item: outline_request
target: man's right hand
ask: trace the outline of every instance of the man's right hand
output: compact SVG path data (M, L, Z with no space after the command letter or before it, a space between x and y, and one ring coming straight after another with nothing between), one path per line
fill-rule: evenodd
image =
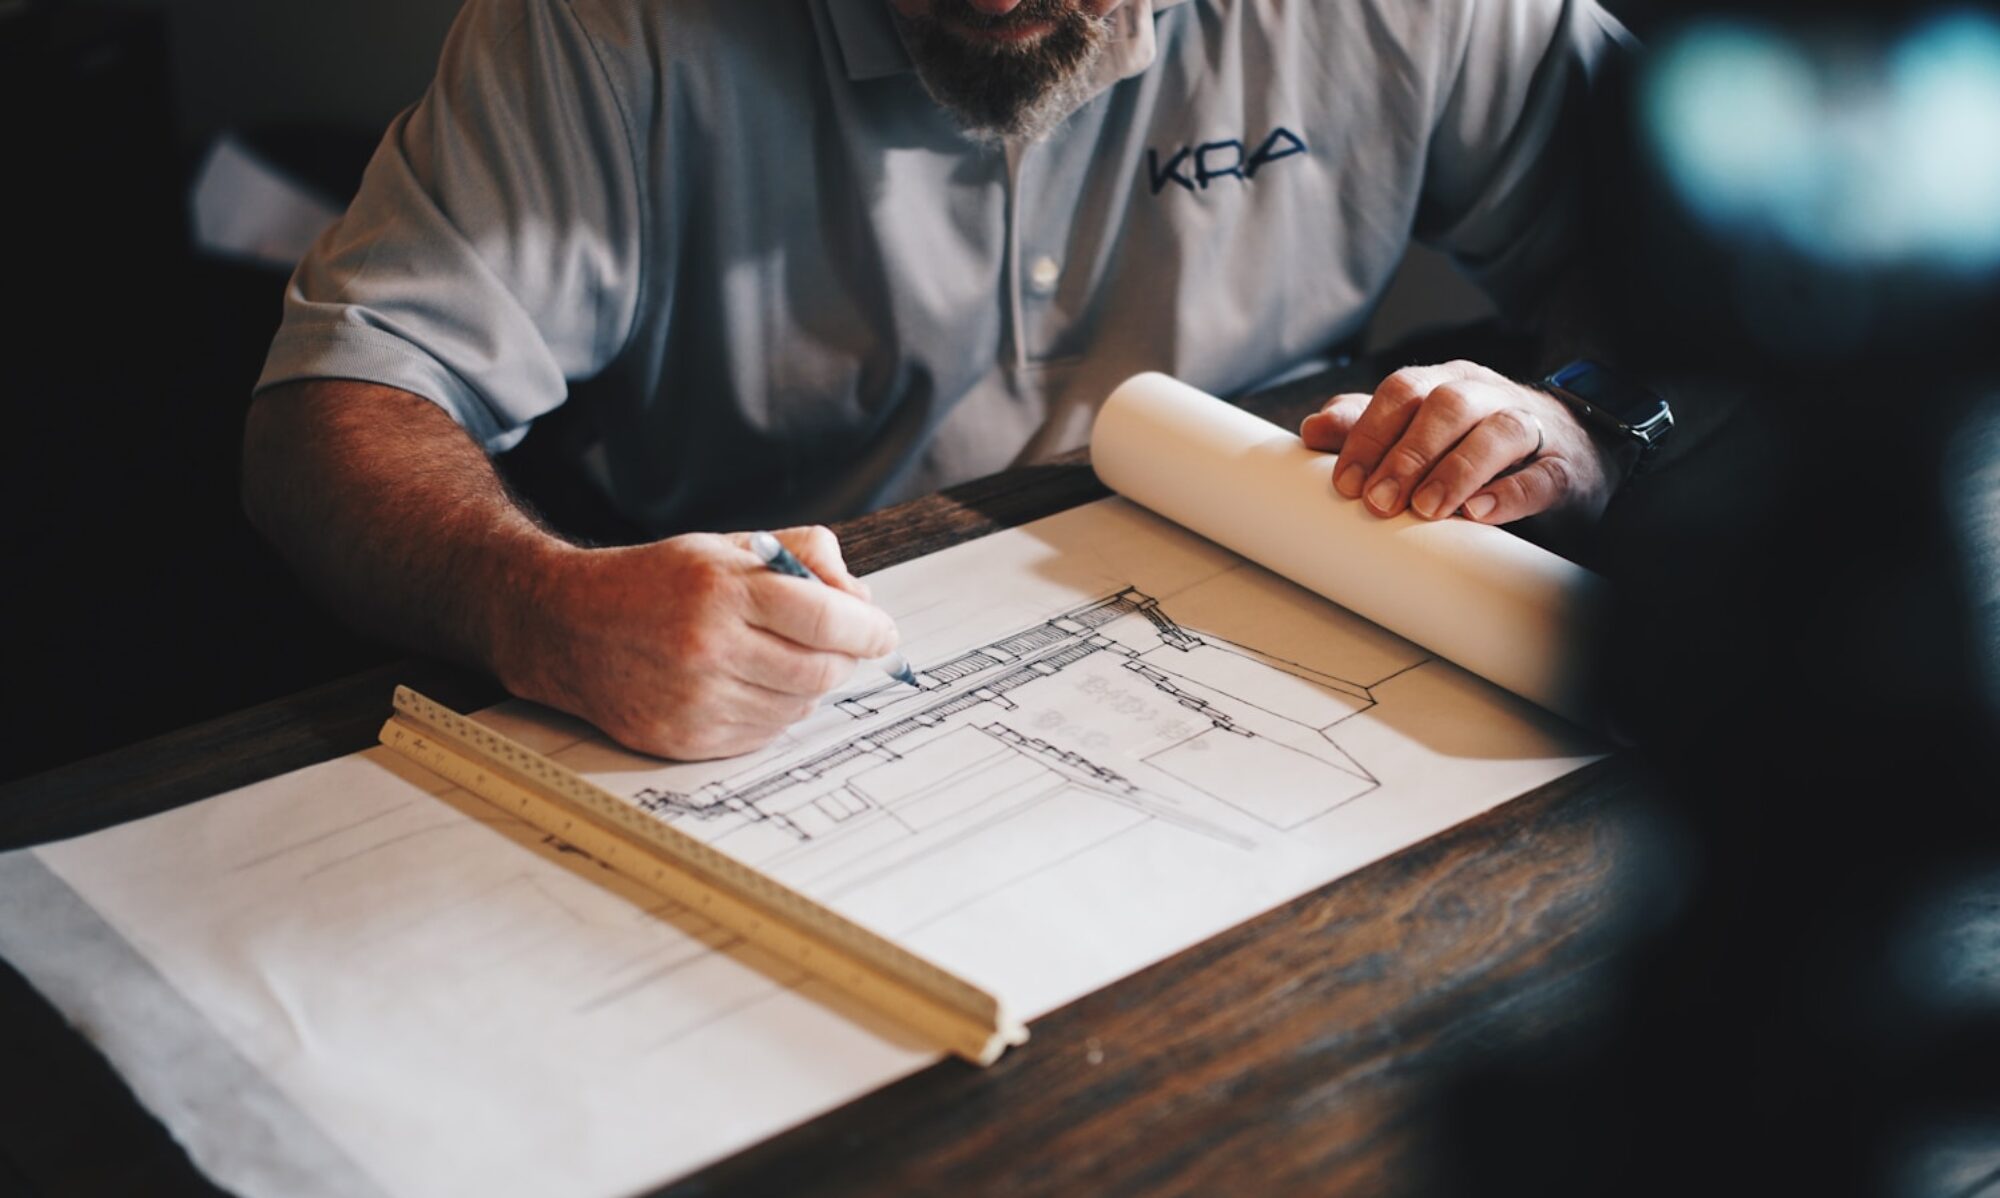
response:
M748 549L748 535L689 534L642 546L603 549L553 548L503 603L507 615L496 622L490 665L509 691L577 714L630 748L674 759L702 759L734 755L763 747L814 709L819 699L845 682L860 661L888 654L898 642L894 622L869 602L867 589L847 571L836 540L824 527L781 530L774 535L827 584L772 572Z
M254 401L244 433L245 510L316 592L355 625L384 639L490 671L513 692L585 718L628 747L687 760L740 753L768 744L850 674L858 660L885 654L897 643L893 624L846 569L833 535L822 528L789 529L776 535L827 584L773 573L747 548L748 536L688 535L637 547L588 549L568 544L535 523L506 493L484 452L436 404L397 388L343 380L313 380L274 387Z

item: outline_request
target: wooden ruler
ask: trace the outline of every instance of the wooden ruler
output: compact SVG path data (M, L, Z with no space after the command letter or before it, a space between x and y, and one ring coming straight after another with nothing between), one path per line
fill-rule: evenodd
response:
M994 996L698 840L544 756L408 688L396 688L393 715L381 730L381 742L536 828L579 849L607 867L725 927L747 941L830 982L916 1034L978 1064L991 1064L1008 1046L1026 1041L1027 1028L1008 1017Z

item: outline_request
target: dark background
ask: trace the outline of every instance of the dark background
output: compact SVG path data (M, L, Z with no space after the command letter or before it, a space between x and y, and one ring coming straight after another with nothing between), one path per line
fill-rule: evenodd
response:
M243 413L279 310L283 271L201 256L189 247L186 190L200 156L217 134L232 129L332 195L345 195L386 119L420 92L455 5L373 0L329 8L188 0L163 4L18 3L0 6L0 142L8 168L4 204L10 308L0 382L12 421L0 477L6 478L10 724L4 776L18 777L352 671L389 654L350 635L310 604L244 522L237 504L237 450Z

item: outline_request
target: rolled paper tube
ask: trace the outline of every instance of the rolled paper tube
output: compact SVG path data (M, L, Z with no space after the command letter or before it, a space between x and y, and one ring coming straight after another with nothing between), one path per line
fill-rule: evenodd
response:
M1336 456L1308 449L1297 436L1161 373L1131 377L1110 396L1096 418L1090 445L1094 469L1111 490L1520 696L1586 727L1602 727L1587 703L1583 650L1591 642L1586 622L1602 607L1603 581L1586 569L1503 530L1458 518L1428 521L1406 514L1383 520L1331 489Z

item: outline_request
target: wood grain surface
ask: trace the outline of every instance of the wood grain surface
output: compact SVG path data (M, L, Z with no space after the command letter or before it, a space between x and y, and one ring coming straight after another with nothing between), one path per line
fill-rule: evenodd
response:
M1033 1040L985 1071L949 1060L667 1187L669 1194L885 1193L1174 1194L1425 1192L1435 1179L1437 1140L1430 1112L1461 1069L1497 1045L1516 1044L1590 1015L1592 970L1603 960L1624 849L1618 814L1643 785L1632 764L1617 757L1550 785L1097 992L1033 1024ZM435 662L407 661L0 788L0 846L38 843L161 810L372 745L395 683L406 682L464 709L501 697L492 683ZM206 1188L89 1050L10 970L0 974L0 1053L35 1062L34 1077L0 1070L0 1164L32 1189L64 1193L120 1192L135 1169L178 1193ZM845 523L837 528L855 570L868 572L1104 495L1079 453L1049 464L1018 469ZM1363 365L1245 401L1252 410L1289 426L1329 391L1370 385L1381 368ZM77 1127L89 1127L88 1151L57 1151Z

